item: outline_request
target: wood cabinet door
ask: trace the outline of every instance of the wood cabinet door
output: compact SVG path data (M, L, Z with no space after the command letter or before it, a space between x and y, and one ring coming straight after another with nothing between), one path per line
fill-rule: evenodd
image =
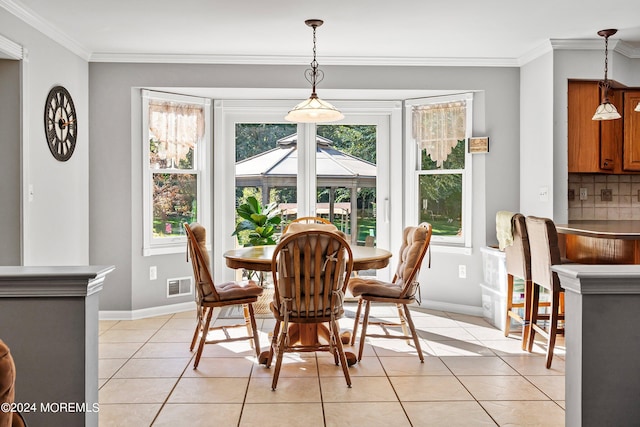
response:
M600 169L610 172L617 173L622 173L622 166L623 124L621 119L600 121ZM623 100L622 91L618 90L609 90L609 97L610 101L615 107L622 115Z
M625 171L640 171L640 113L634 110L640 101L640 91L624 91L624 134L623 157L623 167Z
M615 150L609 147L601 146L600 139L600 122L591 119L600 102L600 88L597 81L570 80L567 103L568 107L568 120L567 124L568 138L568 162L569 172L603 172L602 164L607 169L613 169L615 162Z
M579 81L568 81L568 172L601 172L600 161L601 156L600 135L600 122L591 120L595 110L600 103L600 92L597 81ZM609 157L612 161L616 158L606 153L605 157Z

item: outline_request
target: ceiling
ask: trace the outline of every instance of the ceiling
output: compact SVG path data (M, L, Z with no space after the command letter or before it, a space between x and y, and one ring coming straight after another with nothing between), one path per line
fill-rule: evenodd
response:
M0 5L90 61L147 61L265 63L309 63L312 52L312 30L303 23L307 18L323 19L326 23L317 30L318 60L320 64L361 64L420 65L426 63L496 65L515 65L533 52L549 46L549 40L591 40L591 48L605 45L596 31L606 28L619 28L618 33L612 37L610 47L615 48L620 40L632 57L640 57L640 0L544 0L530 1L498 0L449 0L436 2L427 0L325 0L319 1L283 0L54 0L0 0Z

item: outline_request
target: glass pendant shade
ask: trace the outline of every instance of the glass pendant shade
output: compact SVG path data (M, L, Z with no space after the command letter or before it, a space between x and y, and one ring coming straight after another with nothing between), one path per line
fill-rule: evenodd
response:
M289 121L303 123L312 123L331 122L340 120L344 118L344 115L331 104L319 98L314 93L310 98L296 105L288 114L285 119Z
M603 103L598 106L596 111L592 119L593 120L610 120L617 119L621 118L621 116L614 105L607 101L606 99ZM639 109L636 107L636 111Z

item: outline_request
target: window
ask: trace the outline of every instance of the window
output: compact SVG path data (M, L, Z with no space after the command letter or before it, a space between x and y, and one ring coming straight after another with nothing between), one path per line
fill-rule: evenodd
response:
M334 124L316 126L315 151L309 152L315 162L316 195L315 200L315 216L323 217L333 223L350 237L353 244L375 244L376 231L376 186L377 170L376 165L377 125ZM297 216L308 216L299 212L297 187L299 171L298 162L298 128L295 124L243 123L237 122L235 126L236 160L236 206L245 203L248 197L253 196L265 206L274 202L282 218L280 231ZM239 235L239 243L246 243L248 232Z
M410 223L429 222L433 227L432 243L471 247L470 217L471 209L471 156L468 152L467 145L468 138L471 134L471 105L472 97L468 95L406 101L407 135L411 147L408 151L408 165L416 165L407 168L413 171L408 199L416 201L411 208L413 212L407 215Z
M143 95L143 180L144 216L143 220L144 236L143 256L184 251L186 239L182 223L196 221L206 224L208 216L206 210L209 191L208 166L206 156L210 139L210 100L153 92L144 90Z

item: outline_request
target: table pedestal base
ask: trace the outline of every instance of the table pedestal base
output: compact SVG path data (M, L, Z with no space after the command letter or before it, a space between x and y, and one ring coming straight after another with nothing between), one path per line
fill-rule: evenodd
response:
M319 338L323 338L328 343L330 339L330 332L328 326L325 324L304 324L290 323L288 333L289 339L292 344L300 343L302 345L307 345L311 346L316 345L320 345ZM348 366L353 366L357 361L356 355L353 353L345 350L345 358L346 356ZM270 351L265 351L260 354L259 359L259 364L267 364L269 361L269 357ZM344 344L348 344L351 337L351 332L345 331L340 336L341 342Z

